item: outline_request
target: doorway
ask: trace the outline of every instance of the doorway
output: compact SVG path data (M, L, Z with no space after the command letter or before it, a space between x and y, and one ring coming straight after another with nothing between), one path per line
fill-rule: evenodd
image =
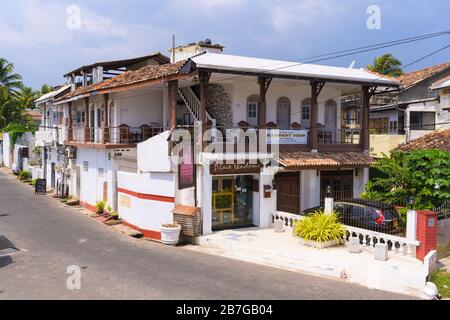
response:
M253 176L238 176L234 177L217 177L213 178L212 203L212 225L214 231L228 229L253 226L253 193L252 188L253 180Z
M336 143L337 123L337 104L334 100L330 100L326 102L325 109L325 129L326 131L331 133L331 137L332 143Z
M290 129L291 123L291 104L289 99L285 97L278 99L277 106L277 124L279 129L288 130Z
M51 188L54 189L56 188L56 168L55 170L56 165L55 163L51 163Z
M332 198L336 201L341 201L348 200L353 198L354 182L354 170L350 170L346 171L321 171L321 205L324 205L326 196L327 198L328 187L331 187L331 194Z
M300 172L287 173L280 173L275 176L276 185L277 189L277 211L289 213L294 214L300 214L301 203L300 202Z
M78 166L76 168L76 195L77 199L80 199L81 195L81 168L82 167Z

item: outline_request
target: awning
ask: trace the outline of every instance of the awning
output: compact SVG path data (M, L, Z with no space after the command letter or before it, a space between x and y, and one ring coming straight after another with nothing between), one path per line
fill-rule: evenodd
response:
M345 168L368 167L376 161L367 154L354 152L345 152L335 153L325 152L321 153L305 152L280 152L278 162L284 167L288 169L306 170L311 169L332 169Z

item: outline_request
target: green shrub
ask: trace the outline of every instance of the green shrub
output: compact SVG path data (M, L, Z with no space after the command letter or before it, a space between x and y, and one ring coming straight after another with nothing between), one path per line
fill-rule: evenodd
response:
M105 210L106 205L106 201L97 201L96 205L97 213L99 214L103 214Z
M322 243L330 241L336 241L336 244L340 244L343 243L346 235L346 230L343 224L340 223L337 214L327 215L323 212L318 212L313 215L308 217L303 220L296 223L294 227L294 231L295 235L305 240L310 241L314 241Z
M19 179L23 181L24 180L28 180L32 178L32 176L30 172L23 170L19 172Z

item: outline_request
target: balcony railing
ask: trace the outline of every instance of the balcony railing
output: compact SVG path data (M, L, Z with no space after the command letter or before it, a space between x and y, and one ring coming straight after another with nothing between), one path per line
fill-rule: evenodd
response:
M66 132L65 129L59 126L57 127L49 127L41 126L35 135L36 139L36 145L42 147L48 147L52 146L56 144L63 145L65 141L66 136Z
M204 140L205 152L218 153L238 153L273 152L273 150L293 150L310 151L311 133L309 129L286 130L273 128L268 128L264 129L244 127L236 128L214 127L208 127L206 136L204 136ZM347 146L358 146L360 142L360 130L350 129L328 130L325 128L319 128L317 137L321 150L325 150L328 146L335 145L329 150L335 151L339 151L339 146L343 146L345 150L350 149ZM191 126L180 126L179 129L183 129L190 133L190 138L193 139L195 134L195 128ZM352 147L352 150L356 149Z
M118 127L94 128L85 128L73 127L73 133L72 142L81 143L113 144L127 145L131 145L143 142L163 132L163 128L146 126L140 127L131 127L125 125Z

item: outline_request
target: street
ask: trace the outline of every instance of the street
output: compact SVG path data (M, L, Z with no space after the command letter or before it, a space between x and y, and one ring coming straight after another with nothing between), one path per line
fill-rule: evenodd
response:
M174 248L140 239L130 238L115 232L84 215L73 208L69 208L46 196L36 196L30 187L20 182L2 170L0 174L0 234L9 239L21 251L10 258L0 258L0 299L177 299L199 300L210 299L369 299L408 299L408 297L381 291L373 290L339 281L319 278L308 275L261 266L189 251L181 247ZM68 266L80 266L82 271L80 290L68 290L66 283L68 277L67 270Z

